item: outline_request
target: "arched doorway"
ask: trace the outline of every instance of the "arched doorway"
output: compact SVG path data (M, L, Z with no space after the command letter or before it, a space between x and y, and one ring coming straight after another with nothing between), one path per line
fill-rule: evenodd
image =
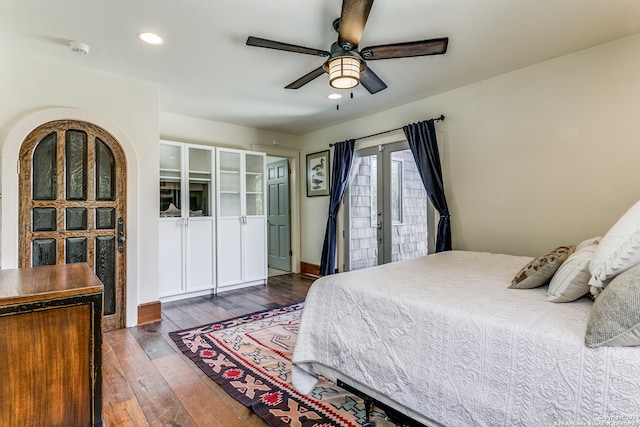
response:
M124 154L118 142L105 130L90 123L72 120L59 120L46 123L33 130L22 143L19 154L19 267L26 267L81 262L87 262L104 284L104 323L106 331L125 327L126 258L125 254L126 198L126 163Z

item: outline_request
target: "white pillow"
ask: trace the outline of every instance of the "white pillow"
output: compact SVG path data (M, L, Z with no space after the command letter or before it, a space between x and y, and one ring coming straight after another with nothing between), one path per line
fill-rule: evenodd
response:
M554 302L568 302L573 301L589 293L590 286L588 282L590 277L589 266L590 261L601 237L586 240L578 245L575 252L562 264L554 275L550 282L547 295L547 301Z
M596 297L606 285L610 279L634 266L640 262L640 202L636 202L611 228L605 235L596 249L590 263L591 278L589 282L592 294Z
M591 238L583 241L578 245L576 247L576 251L578 251L590 246L597 246L600 242L602 240L602 236Z

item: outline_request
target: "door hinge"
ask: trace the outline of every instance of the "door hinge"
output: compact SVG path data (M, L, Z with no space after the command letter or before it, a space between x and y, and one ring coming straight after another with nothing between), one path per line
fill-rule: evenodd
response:
M288 175L291 175L292 173L292 169L290 168L288 168Z
M292 250L289 251L289 256L292 256L293 254Z

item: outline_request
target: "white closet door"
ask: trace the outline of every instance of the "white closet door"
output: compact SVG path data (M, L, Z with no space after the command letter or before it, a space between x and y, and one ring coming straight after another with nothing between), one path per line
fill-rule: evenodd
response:
M218 209L217 228L217 285L219 289L236 285L240 286L264 283L267 275L266 252L265 165L265 154L232 149L217 148L217 205Z
M174 295L184 292L183 283L183 218L175 219L161 219L159 226L159 297Z
M215 291L215 228L213 180L214 148L169 141L160 141L160 225L159 229L160 251L159 265L160 275L159 296L172 300L188 297L189 293Z
M242 282L242 250L241 227L243 226L239 218L235 218L223 219L219 218L218 221L219 226L217 235L218 243L218 287L222 287L237 284Z
M245 245L244 249L245 269L245 280L250 281L264 279L266 274L267 268L266 239L266 221L264 217L247 217L247 221L244 225L244 234Z
M187 251L187 268L186 272L187 280L187 292L213 288L215 283L214 278L214 258L213 243L214 233L213 220L209 217L201 218L189 218L186 229L188 246Z

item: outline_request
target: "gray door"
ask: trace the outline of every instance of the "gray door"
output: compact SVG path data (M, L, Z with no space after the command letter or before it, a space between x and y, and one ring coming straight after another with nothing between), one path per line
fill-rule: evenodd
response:
M276 162L269 163L267 167L268 221L268 267L286 271L291 271L290 234L289 182L289 174L288 159L284 159Z

